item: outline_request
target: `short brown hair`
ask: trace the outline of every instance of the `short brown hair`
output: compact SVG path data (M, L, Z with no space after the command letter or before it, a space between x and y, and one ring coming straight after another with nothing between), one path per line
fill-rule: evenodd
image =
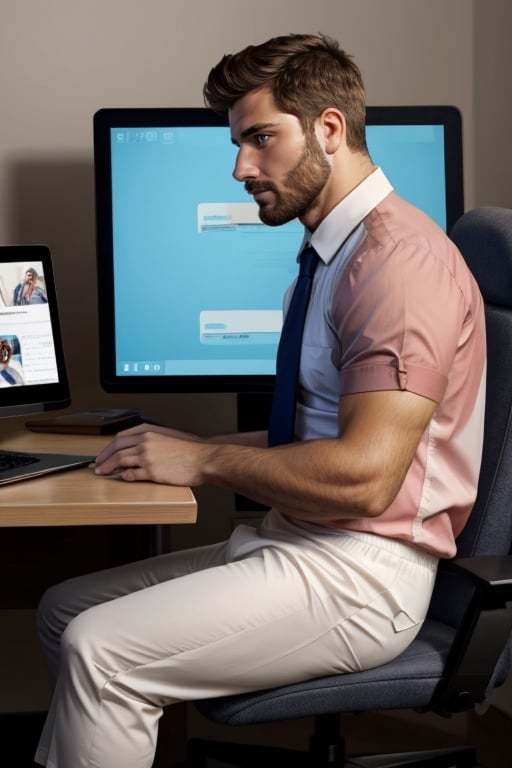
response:
M209 74L204 90L205 101L215 112L225 115L235 102L250 91L267 88L272 94L276 106L282 111L296 116L305 130L310 129L315 119L327 108L335 107L343 113L347 126L347 144L352 150L367 152L365 133L365 119L366 113L364 85L360 71L350 55L344 52L336 41L322 34L294 34L273 38L262 44L249 46L237 53L225 55Z

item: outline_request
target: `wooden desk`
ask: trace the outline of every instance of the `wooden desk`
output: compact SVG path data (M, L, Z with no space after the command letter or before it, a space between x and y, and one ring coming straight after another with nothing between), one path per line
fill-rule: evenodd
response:
M143 482L129 483L116 479L97 477L90 468L79 468L5 485L0 490L0 527L27 526L54 526L152 524L184 524L196 522L197 506L193 493L189 488L169 486ZM9 419L0 421L0 446L5 449L39 452L72 453L94 456L112 438L103 436L67 435L43 433L35 433L25 429L22 421Z
M197 505L191 489L148 483L127 483L120 480L95 476L91 468L79 468L5 485L0 488L0 527L15 529L21 527L136 525L160 525L192 523L196 521ZM95 456L112 437L34 433L24 428L22 419L0 420L0 447L14 450L40 452L71 453ZM167 709L160 723L155 768L180 764L185 759L187 736L187 711L184 703ZM19 585L21 577L40 584L41 574L31 575L30 566L24 563L21 574L16 575L14 567L10 569L10 580ZM146 551L145 556L158 552ZM60 558L66 554L60 549ZM76 573L81 571L76 563ZM155 550L154 542L149 549ZM9 590L14 590L11 582Z

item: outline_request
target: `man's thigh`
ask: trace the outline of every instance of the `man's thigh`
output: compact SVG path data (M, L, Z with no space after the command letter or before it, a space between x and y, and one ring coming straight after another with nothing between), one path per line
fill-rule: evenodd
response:
M193 570L183 564L190 554L184 553L180 573L176 565L171 579L155 583L96 606L77 617L70 626L67 640L103 670L110 683L161 706L179 700L246 691L379 664L399 653L415 637L425 612L435 574L434 565L402 544L385 543L385 550L376 545L377 537L325 534L299 530L273 531L273 538L255 536L253 531L242 528L233 535L227 549L209 550L209 566ZM206 550L200 557L203 567L208 559Z
M193 572L209 568L224 563L226 555L226 544L223 543L170 553L75 577L50 587L41 602L40 611L61 617L65 625L75 616L85 610L101 603L110 601Z
M323 616L312 606L310 592L300 571L279 552L264 550L261 554L186 575L95 606L78 616L67 629L65 642L95 662L115 684L161 705L184 699L227 694L239 690L248 690L298 679L304 675L304 657L314 659L312 675L324 670L323 654L312 652L312 646L317 642L321 646L338 618L325 611Z

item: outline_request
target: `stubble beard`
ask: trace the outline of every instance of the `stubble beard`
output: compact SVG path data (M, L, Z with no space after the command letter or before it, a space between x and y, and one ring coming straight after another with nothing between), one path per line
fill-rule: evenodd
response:
M260 203L259 213L260 219L266 224L272 226L278 226L286 223L296 218L300 218L315 205L317 199L324 187L331 174L331 168L314 134L310 134L306 139L306 145L302 154L294 168L287 173L281 189L273 182L247 182L246 187L248 192L253 193L261 189L273 191L275 202Z

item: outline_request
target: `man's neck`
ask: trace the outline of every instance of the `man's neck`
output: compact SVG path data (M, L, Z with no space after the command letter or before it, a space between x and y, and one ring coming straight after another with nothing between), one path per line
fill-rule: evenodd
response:
M318 227L321 222L340 201L347 196L377 168L367 154L350 152L345 154L343 158L333 158L333 168L329 179L314 205L301 217L301 222L312 232Z

